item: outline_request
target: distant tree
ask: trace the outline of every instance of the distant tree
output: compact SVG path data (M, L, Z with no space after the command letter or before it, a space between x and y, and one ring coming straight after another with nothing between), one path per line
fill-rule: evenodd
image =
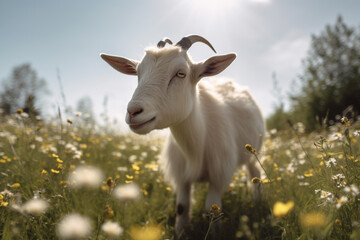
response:
M10 76L2 82L2 88L0 91L0 108L3 109L4 114L7 115L16 112L17 109L23 109L25 113L26 111L30 116L34 117L39 114L39 100L43 95L48 93L45 79L39 78L35 70L31 68L31 64L23 64L14 68Z
M341 115L345 109L352 109L352 114L356 116L360 111L360 34L359 29L355 29L347 26L339 16L334 26L327 25L324 31L319 36L313 35L312 40L311 47L307 57L304 61L304 72L300 77L302 86L299 92L291 95L293 114L295 118L305 123L309 130L313 130L320 124L324 123L330 124L335 120L337 115Z
M279 84L275 74L274 72L272 76L273 80L273 90L272 92L277 101L274 105L274 110L272 114L268 117L266 121L267 129L270 130L272 129L283 130L289 127L287 121L289 117L289 114L285 111L284 100L284 95L282 94L282 90Z

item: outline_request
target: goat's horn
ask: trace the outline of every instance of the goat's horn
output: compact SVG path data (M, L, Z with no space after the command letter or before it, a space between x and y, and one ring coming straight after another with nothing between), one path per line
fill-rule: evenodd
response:
M175 45L179 46L186 51L196 42L201 42L206 44L207 45L216 53L215 49L213 47L210 43L209 41L202 37L197 35L190 35L188 36L183 38Z
M171 40L168 38L166 37L164 38L160 41L159 42L157 45L158 48L162 48L167 44L165 43L172 44L173 44Z

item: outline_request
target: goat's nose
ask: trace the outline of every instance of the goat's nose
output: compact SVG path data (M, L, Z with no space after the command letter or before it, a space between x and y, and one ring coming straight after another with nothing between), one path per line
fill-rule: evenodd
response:
M129 113L130 119L138 115L143 112L143 108L140 106L136 105L134 106L128 106L127 112Z

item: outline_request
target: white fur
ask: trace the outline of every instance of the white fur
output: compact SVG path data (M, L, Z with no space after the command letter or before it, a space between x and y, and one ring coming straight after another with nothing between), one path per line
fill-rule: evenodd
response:
M154 129L170 128L171 134L165 144L161 159L163 170L166 177L176 189L178 213L176 221L176 232L180 233L184 226L189 222L190 198L191 183L202 181L209 182L209 190L205 205L208 211L214 202L221 207L221 197L228 187L234 172L238 166L246 165L251 177L260 177L260 170L244 147L247 144L251 144L255 149L260 150L265 134L264 120L256 103L246 89L241 89L234 81L217 79L205 80L198 83L201 77L215 75L225 69L235 58L236 54L231 54L213 57L203 62L193 63L187 52L176 46L168 46L164 48L148 48L144 57L140 62L115 56L103 55L104 60L121 72L128 74L134 74L134 68L139 79L139 83L128 106L126 121L134 132L144 135ZM175 74L179 71L187 75L183 79ZM140 109L142 109L141 113L135 114Z

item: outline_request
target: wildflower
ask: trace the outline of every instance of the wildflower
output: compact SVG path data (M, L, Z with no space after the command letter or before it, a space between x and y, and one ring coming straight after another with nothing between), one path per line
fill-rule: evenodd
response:
M106 233L109 237L113 238L117 238L123 231L123 230L119 224L115 222L107 221L101 226L101 230Z
M306 177L312 177L314 174L314 170L312 169L310 169L306 171L305 170L304 175Z
M339 209L342 205L348 201L348 198L346 196L342 196L340 197L342 198L338 199L336 206L337 209Z
M8 202L4 201L0 201L0 207L3 207L1 206L6 207L8 206Z
M311 212L305 214L300 217L300 222L303 227L320 227L325 225L327 221L326 220L326 216L323 214L319 212Z
M104 209L104 213L103 214L105 218L112 218L114 216L114 212L109 205L106 205Z
M140 194L140 189L136 184L132 183L128 184L121 185L115 188L113 192L114 197L118 199L119 200L135 200L139 198Z
M102 182L103 176L103 175L100 169L93 167L83 166L82 166L75 168L75 169L69 177L68 180L71 184L70 186L74 188L86 187L95 188L100 186Z
M255 153L256 151L250 144L246 144L245 147L250 153Z
M352 184L353 185L347 186L345 187L344 190L346 193L350 193L354 196L358 195L360 193L359 190L359 189L356 185Z
M110 188L114 186L114 182L112 178L113 177L108 177L106 183L106 185Z
M13 188L19 188L20 187L20 183L15 183L11 185Z
M36 216L38 216L42 214L47 210L49 206L48 202L42 199L38 198L36 199L32 199L26 202L22 207L22 209L27 213Z
M41 172L42 175L47 175L48 173L44 168Z
M261 183L261 179L257 177L255 177L250 181L255 184L257 183Z
M60 222L57 227L57 235L62 239L70 239L85 238L90 235L91 231L91 224L88 218L87 218L76 213L71 213L64 217Z
M150 240L158 240L160 239L162 234L162 230L159 226L155 225L151 225L143 228L138 226L134 227L131 227L130 232L130 234L133 240L145 240L143 239Z
M216 214L220 212L220 207L216 204L212 204L210 210L210 212Z
M18 109L17 111L17 115L18 113L19 115L23 113L23 110L22 109Z
M291 211L294 206L294 201L289 201L286 203L284 203L279 201L275 203L273 207L273 215L276 217L282 217L286 215Z
M345 124L345 126L349 127L350 126L350 122L348 118L346 117L342 117L341 120L341 122Z
M57 174L61 171L59 171L54 169L51 169L51 172Z
M325 161L325 165L328 169L329 168L331 167L331 163L335 168L337 165L337 163L335 158L330 158L326 163Z

